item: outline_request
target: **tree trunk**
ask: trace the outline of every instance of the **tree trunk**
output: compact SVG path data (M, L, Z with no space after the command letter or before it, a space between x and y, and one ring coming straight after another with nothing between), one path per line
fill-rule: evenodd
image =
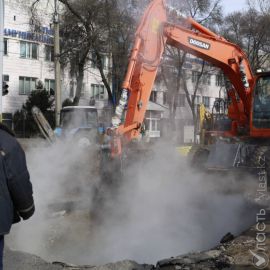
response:
M194 144L197 144L197 136L198 128L197 130L198 124L197 122L198 120L196 109L198 107L195 105L192 110L192 114L194 129L193 140L194 138Z
M78 106L80 100L82 88L83 87L84 73L84 64L80 64L78 68L78 75L76 79L77 81L76 93L74 98L73 103L74 106Z
M104 73L104 67L103 67L101 54L96 50L95 51L95 52L97 60L97 67L99 70L102 80L103 83L107 91L108 95L108 99L113 105L114 101L111 88L109 83Z
M122 81L120 78L118 70L118 62L115 56L116 55L112 55L112 86L113 104L115 108L116 106L116 102L119 98L119 94L121 89L120 89Z

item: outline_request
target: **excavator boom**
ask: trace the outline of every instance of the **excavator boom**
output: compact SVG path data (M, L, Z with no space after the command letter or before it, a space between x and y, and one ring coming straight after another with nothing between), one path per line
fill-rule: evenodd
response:
M231 130L227 132L227 136L237 136L240 129L247 132L246 136L250 136L253 98L253 92L256 82L256 78L253 74L247 58L241 48L214 33L191 18L182 18L184 25L177 25L168 22L167 15L168 8L164 0L153 0L146 10L138 28L126 75L123 84L123 90L120 101L112 121L113 128L109 132L113 135L112 144L112 154L117 155L121 154L121 145L130 141L138 137L140 132L151 93L162 57L164 53L166 44L172 46L202 59L221 69L229 80L231 85L228 94L231 100L231 104L229 108L228 117L232 120ZM126 115L123 121L124 111L126 108Z

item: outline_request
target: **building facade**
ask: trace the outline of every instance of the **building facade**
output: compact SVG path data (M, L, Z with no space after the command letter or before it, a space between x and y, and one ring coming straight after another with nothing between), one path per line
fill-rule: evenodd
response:
M3 112L11 114L20 109L27 98L31 91L36 89L36 85L38 80L42 81L47 90L54 90L55 85L53 43L53 24L52 26L54 8L53 1L41 1L36 12L40 20L36 26L31 9L33 1L29 0L24 1L20 0L5 0L4 42L3 79L9 86L9 94L3 97ZM89 105L89 102L95 100L96 107L101 108L107 104L107 94L98 71L93 64L89 63L89 65L85 72L82 94L80 105ZM61 74L61 83L62 101L68 98L72 99L75 95L76 87L76 80L71 78L67 67ZM108 58L104 56L105 73L109 63Z
M30 9L31 5L31 1L19 1L5 0L4 42L3 76L3 80L9 85L9 94L3 97L3 113L12 113L21 108L31 90L34 90L36 85L37 80L41 80L45 84L47 88L54 88L54 69L51 52L52 52L53 45L52 31L50 27L50 21L44 22L44 27L34 29L35 25L31 24L31 13Z

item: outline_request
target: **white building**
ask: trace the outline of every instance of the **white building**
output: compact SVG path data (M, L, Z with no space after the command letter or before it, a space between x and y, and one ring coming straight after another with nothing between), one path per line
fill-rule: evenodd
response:
M12 113L21 108L22 104L26 99L31 90L35 89L35 84L38 79L46 83L46 87L54 87L54 78L53 63L51 60L51 53L53 40L52 37L52 31L50 28L50 21L48 20L41 29L37 32L32 31L33 27L30 22L30 1L18 1L6 0L5 3L4 40L4 53L3 80L7 82L9 86L9 94L3 97L3 112L8 113Z
M39 79L43 82L47 90L54 89L55 83L54 77L53 34L52 24L53 14L53 1L40 1L37 12L41 21L41 26L35 25L34 19L31 19L31 10L32 0L5 0L4 43L4 54L3 79L9 86L9 94L3 97L3 113L13 114L17 110L21 109L22 105L26 100L29 93L35 89L36 83ZM89 68L85 72L82 97L80 105L88 105L91 98L96 100L97 107L102 108L107 102L107 94L102 83L98 70L93 65L89 65ZM70 78L68 68L62 72L61 86L62 90L62 101L67 98L73 98L75 94L76 82L73 78ZM109 66L107 57L105 60L105 66Z

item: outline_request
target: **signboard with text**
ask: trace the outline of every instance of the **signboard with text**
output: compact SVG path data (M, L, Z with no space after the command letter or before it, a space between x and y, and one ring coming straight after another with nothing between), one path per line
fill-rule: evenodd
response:
M23 31L17 31L19 30L5 28L4 31L4 36L9 36L15 38L24 39L22 40L27 40L35 42L39 42L53 45L53 30L47 27L41 27L39 32Z

